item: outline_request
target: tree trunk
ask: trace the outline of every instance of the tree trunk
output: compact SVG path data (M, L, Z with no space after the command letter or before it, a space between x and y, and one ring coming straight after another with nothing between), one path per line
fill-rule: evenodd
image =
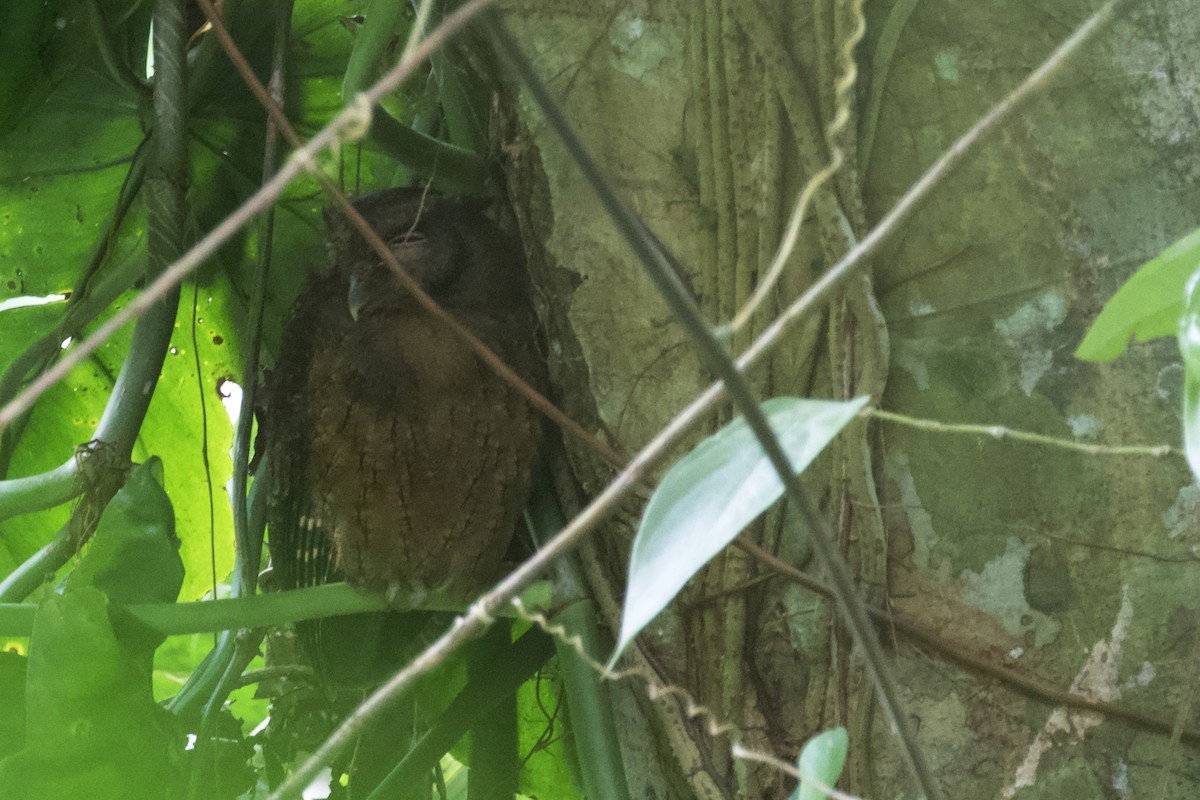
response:
M821 316L800 326L752 377L763 395L859 396L901 413L946 421L1002 424L1090 442L1177 441L1180 369L1170 343L1139 348L1111 367L1082 364L1071 357L1088 323L1130 270L1195 225L1198 168L1195 99L1200 22L1184 0L1143 4L1092 43L1032 105L994 134ZM1079 691L1168 716L1188 691L1197 619L1188 562L1200 540L1195 489L1183 462L1135 460L937 434L859 420L807 475L869 602L933 631L938 642L921 646L883 627L921 745L950 796L1010 796L1031 778L1021 797L1057 796L1066 781L1086 781L1090 797L1139 783L1155 787L1193 756L1168 754L1167 739L1111 721L1093 730L1083 721L1051 740L1054 706L960 667L940 653L941 645L1008 666L1060 692L1087 673ZM672 1L650 5L515 4L508 21L610 181L680 260L710 322L728 322L766 273L799 188L831 158L824 130L834 118L843 47L855 28L852 9L822 0L803 8L776 0ZM855 51L860 80L845 98L851 121L835 138L847 162L814 201L797 248L765 308L731 342L736 353L874 224L948 145L1027 74L1092 10L1087 3L991 4L901 1L869 4L866 37ZM709 381L695 353L524 90L512 87L502 101L510 188L529 250L557 388L564 410L619 449L634 453ZM796 586L734 550L713 561L628 655L736 726L743 745L792 761L806 737L835 725L847 725L852 746L845 788L870 797L912 796L911 781L830 603ZM729 740L682 716L677 702L650 703L640 685L617 690L627 772L633 797L784 797L795 783L773 768L732 760ZM629 546L640 508L633 503L586 547L587 577L615 631ZM796 567L811 568L806 532L785 509L773 511L750 532L760 545ZM569 466L583 498L597 492L612 472L594 453L568 440Z

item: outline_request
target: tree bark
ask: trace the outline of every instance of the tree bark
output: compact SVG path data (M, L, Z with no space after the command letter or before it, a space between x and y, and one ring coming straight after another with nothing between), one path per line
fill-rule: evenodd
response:
M954 422L981 422L1112 443L1177 441L1180 367L1169 342L1140 348L1113 365L1084 365L1071 355L1093 315L1134 267L1195 225L1198 168L1196 103L1200 25L1183 0L1163 0L1140 6L1090 46L1034 104L994 134L825 312L795 332L752 377L763 395L859 396L905 414ZM859 420L807 474L869 601L931 629L944 644L1011 667L1061 692L1088 669L1084 692L1169 716L1187 691L1197 615L1188 564L1200 539L1196 491L1182 460L1146 462L946 436ZM698 0L609 6L515 3L508 20L573 124L621 194L681 261L704 311L714 324L727 322L763 279L799 189L831 156L824 130L834 117L841 50L855 27L850 6L822 0L802 8L774 0ZM950 143L1025 76L1093 9L1081 2L987 5L901 1L870 4L847 127L834 138L847 162L814 201L798 246L767 307L731 340L735 353L867 231ZM501 101L509 186L523 230L549 344L553 380L566 411L619 449L634 453L709 381L690 346L523 89L511 86ZM735 550L715 560L641 639L632 657L733 724L743 745L793 761L804 739L827 727L847 725L852 750L844 787L868 797L913 796L910 779L830 604L766 569ZM921 743L950 796L1050 796L1080 775L1097 788L1153 782L1194 758L1117 722L1048 737L1054 708L962 668L884 628ZM619 705L631 793L638 797L785 797L794 782L771 768L731 759L729 742L630 685L621 688ZM585 549L591 586L615 631L627 557L640 508L633 503ZM749 532L758 544L794 566L810 569L806 530L777 508ZM568 440L569 468L583 498L596 492L612 473L600 458Z

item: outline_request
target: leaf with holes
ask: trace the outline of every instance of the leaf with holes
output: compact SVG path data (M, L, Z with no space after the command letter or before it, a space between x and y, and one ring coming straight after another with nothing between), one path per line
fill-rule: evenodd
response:
M613 656L613 662L633 638L671 601L687 581L736 537L742 529L783 495L782 483L744 418L739 417L699 444L670 469L648 502L632 549L627 593L618 645ZM764 401L763 409L796 473L800 474L869 401L866 397L844 402L785 397Z

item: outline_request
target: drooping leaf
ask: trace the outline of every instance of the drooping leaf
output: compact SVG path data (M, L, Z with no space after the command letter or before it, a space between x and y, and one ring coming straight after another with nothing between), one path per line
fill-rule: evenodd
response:
M1176 334L1183 309L1185 285L1200 261L1200 227L1177 241L1137 270L1105 305L1075 352L1076 358L1089 361L1104 361L1113 359L1125 351L1131 337L1140 342Z
M184 570L179 554L179 541L175 533L175 520L170 500L162 486L162 462L155 457L131 470L125 484L107 505L80 563L67 579L67 590L91 585L104 592L112 601L123 604L176 601L183 581Z
M698 445L670 469L648 502L632 549L629 578L620 637L612 660L669 603L688 580L735 538L742 529L780 497L784 487L743 417L739 417ZM785 397L765 401L762 407L797 475L803 471L868 401L866 397L844 402Z
M798 769L804 777L814 779L827 787L834 787L844 767L848 746L848 735L844 726L820 733L810 739L803 748L798 760ZM822 800L830 795L808 780L803 779L793 796L793 800Z
M155 457L131 470L125 483L106 506L78 565L67 578L64 590L69 593L90 587L101 591L110 599L115 631L130 657L141 657L148 672L155 650L166 638L123 614L123 605L152 602L174 603L183 584L184 568L179 553L179 541L175 534L175 521L171 502L161 484L163 477L162 462Z
M22 798L101 798L172 796L183 758L182 738L173 731L171 715L153 701L151 677L153 650L163 639L134 624L125 624L115 604L174 601L183 582L183 570L171 503L162 487L162 464L156 457L135 468L106 507L78 567L68 576L61 594L50 593L38 609L30 642L25 695L24 748L0 762L0 785Z

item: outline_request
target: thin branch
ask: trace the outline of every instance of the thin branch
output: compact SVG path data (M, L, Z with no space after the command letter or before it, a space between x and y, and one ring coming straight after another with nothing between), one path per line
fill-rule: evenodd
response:
M310 667L298 665L288 665L284 666L266 667L261 669L242 672L233 682L234 689L263 682L285 680L294 681L309 684L316 684L317 680L314 670Z
M0 521L23 514L48 509L66 502L78 496L81 490L76 480L79 465L73 454L69 459L59 466L46 472L31 476L0 481Z
M61 527L47 544L38 549L34 554L19 565L0 582L0 603L17 603L28 597L74 555L77 544L68 524Z
M1162 457L1179 454L1179 450L1166 444L1150 446L1130 445L1104 445L1081 442L1075 440L1016 430L999 425L944 423L939 421L919 418L868 407L859 413L860 417L871 418L908 427L938 433L983 436L998 440L1008 440L1046 446L1093 455L1139 456Z
M464 611L462 599L442 594L429 594L419 604L406 604L404 598L390 600L381 595L362 591L340 582L282 592L264 593L252 597L205 600L183 603L146 603L123 606L124 612L155 632L168 636L238 629L251 629L285 625L304 620L375 611L433 611L451 613ZM30 635L37 603L0 603L0 635L17 637ZM544 608L550 604L550 586L543 582L529 587L523 596L531 607ZM497 616L516 617L516 612L506 608L503 613L497 612Z

